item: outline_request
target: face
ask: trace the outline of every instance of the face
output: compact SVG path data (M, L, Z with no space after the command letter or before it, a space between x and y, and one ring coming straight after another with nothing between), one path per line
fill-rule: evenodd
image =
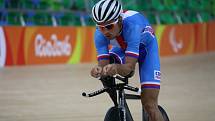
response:
M104 35L106 38L111 39L109 40L116 38L114 37L118 36L119 33L121 28L119 23L119 19L115 19L117 20L113 20L108 22L101 23L97 23L96 25L99 29Z

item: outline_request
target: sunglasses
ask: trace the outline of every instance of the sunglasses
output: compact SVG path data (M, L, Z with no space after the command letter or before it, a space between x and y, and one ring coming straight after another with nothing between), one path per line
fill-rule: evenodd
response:
M104 25L102 25L96 24L97 27L99 27L99 29L104 30L104 29L109 30L113 29L116 23L118 23L118 19L117 18L114 22Z

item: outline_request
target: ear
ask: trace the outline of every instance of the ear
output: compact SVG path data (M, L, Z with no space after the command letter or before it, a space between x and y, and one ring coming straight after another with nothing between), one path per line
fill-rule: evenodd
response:
M119 16L119 23L122 23L122 16Z
M118 21L118 25L121 26L122 26L122 18L123 17L119 16Z

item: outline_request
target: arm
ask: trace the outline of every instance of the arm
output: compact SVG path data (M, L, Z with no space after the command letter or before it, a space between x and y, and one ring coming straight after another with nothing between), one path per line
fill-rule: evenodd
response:
M125 51L125 60L126 60L125 64L110 64L104 67L103 70L104 75L108 75L112 76L116 74L118 74L122 76L126 76L130 74L130 73L135 71L135 67L139 57L139 46L140 40L141 30L139 26L129 26L132 28L128 28L125 32L124 40L125 38L127 41L127 47Z
M135 70L135 66L138 60L139 52L139 42L135 40L139 40L140 38L140 36L137 36L142 34L142 38L145 38L143 39L146 44L150 42L151 42L151 40L155 38L154 32L151 26L146 26L144 29L144 31L142 31L138 29L133 29L133 32L135 33L130 32L133 33L130 35L136 35L134 36L129 36L128 39L132 41L128 41L128 45L127 50L125 53L126 53L126 63L124 64L116 64L115 74L120 74L122 76L126 76L131 72ZM138 33L140 34L135 34ZM130 37L132 38L129 38ZM133 53L130 53L131 52Z
M109 64L109 59L108 44L106 40L102 34L97 28L94 36L94 42L96 47L97 55L98 64L91 69L91 74L90 72L91 76L92 76L96 78L100 77L102 74L102 69L105 65Z
M135 58L130 57L126 57L126 63L124 64L110 64L106 65L103 69L103 75L107 75L112 76L116 74L118 74L122 76L126 76L130 74L130 73L135 71L135 66L137 62L137 59Z
M105 66L109 64L111 62L108 60L102 60L98 61L98 66L103 68Z
M136 58L126 57L126 63L124 64L117 64L117 73L122 76L126 76L130 74L130 73L135 71L135 67L137 62L137 59Z

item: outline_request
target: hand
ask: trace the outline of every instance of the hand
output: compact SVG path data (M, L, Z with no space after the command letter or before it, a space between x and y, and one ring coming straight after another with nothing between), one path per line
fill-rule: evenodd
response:
M102 71L102 67L98 66L96 66L92 68L91 72L91 76L95 77L96 78L101 77Z
M103 67L103 75L108 76L113 76L117 74L117 65L115 64L109 64Z

